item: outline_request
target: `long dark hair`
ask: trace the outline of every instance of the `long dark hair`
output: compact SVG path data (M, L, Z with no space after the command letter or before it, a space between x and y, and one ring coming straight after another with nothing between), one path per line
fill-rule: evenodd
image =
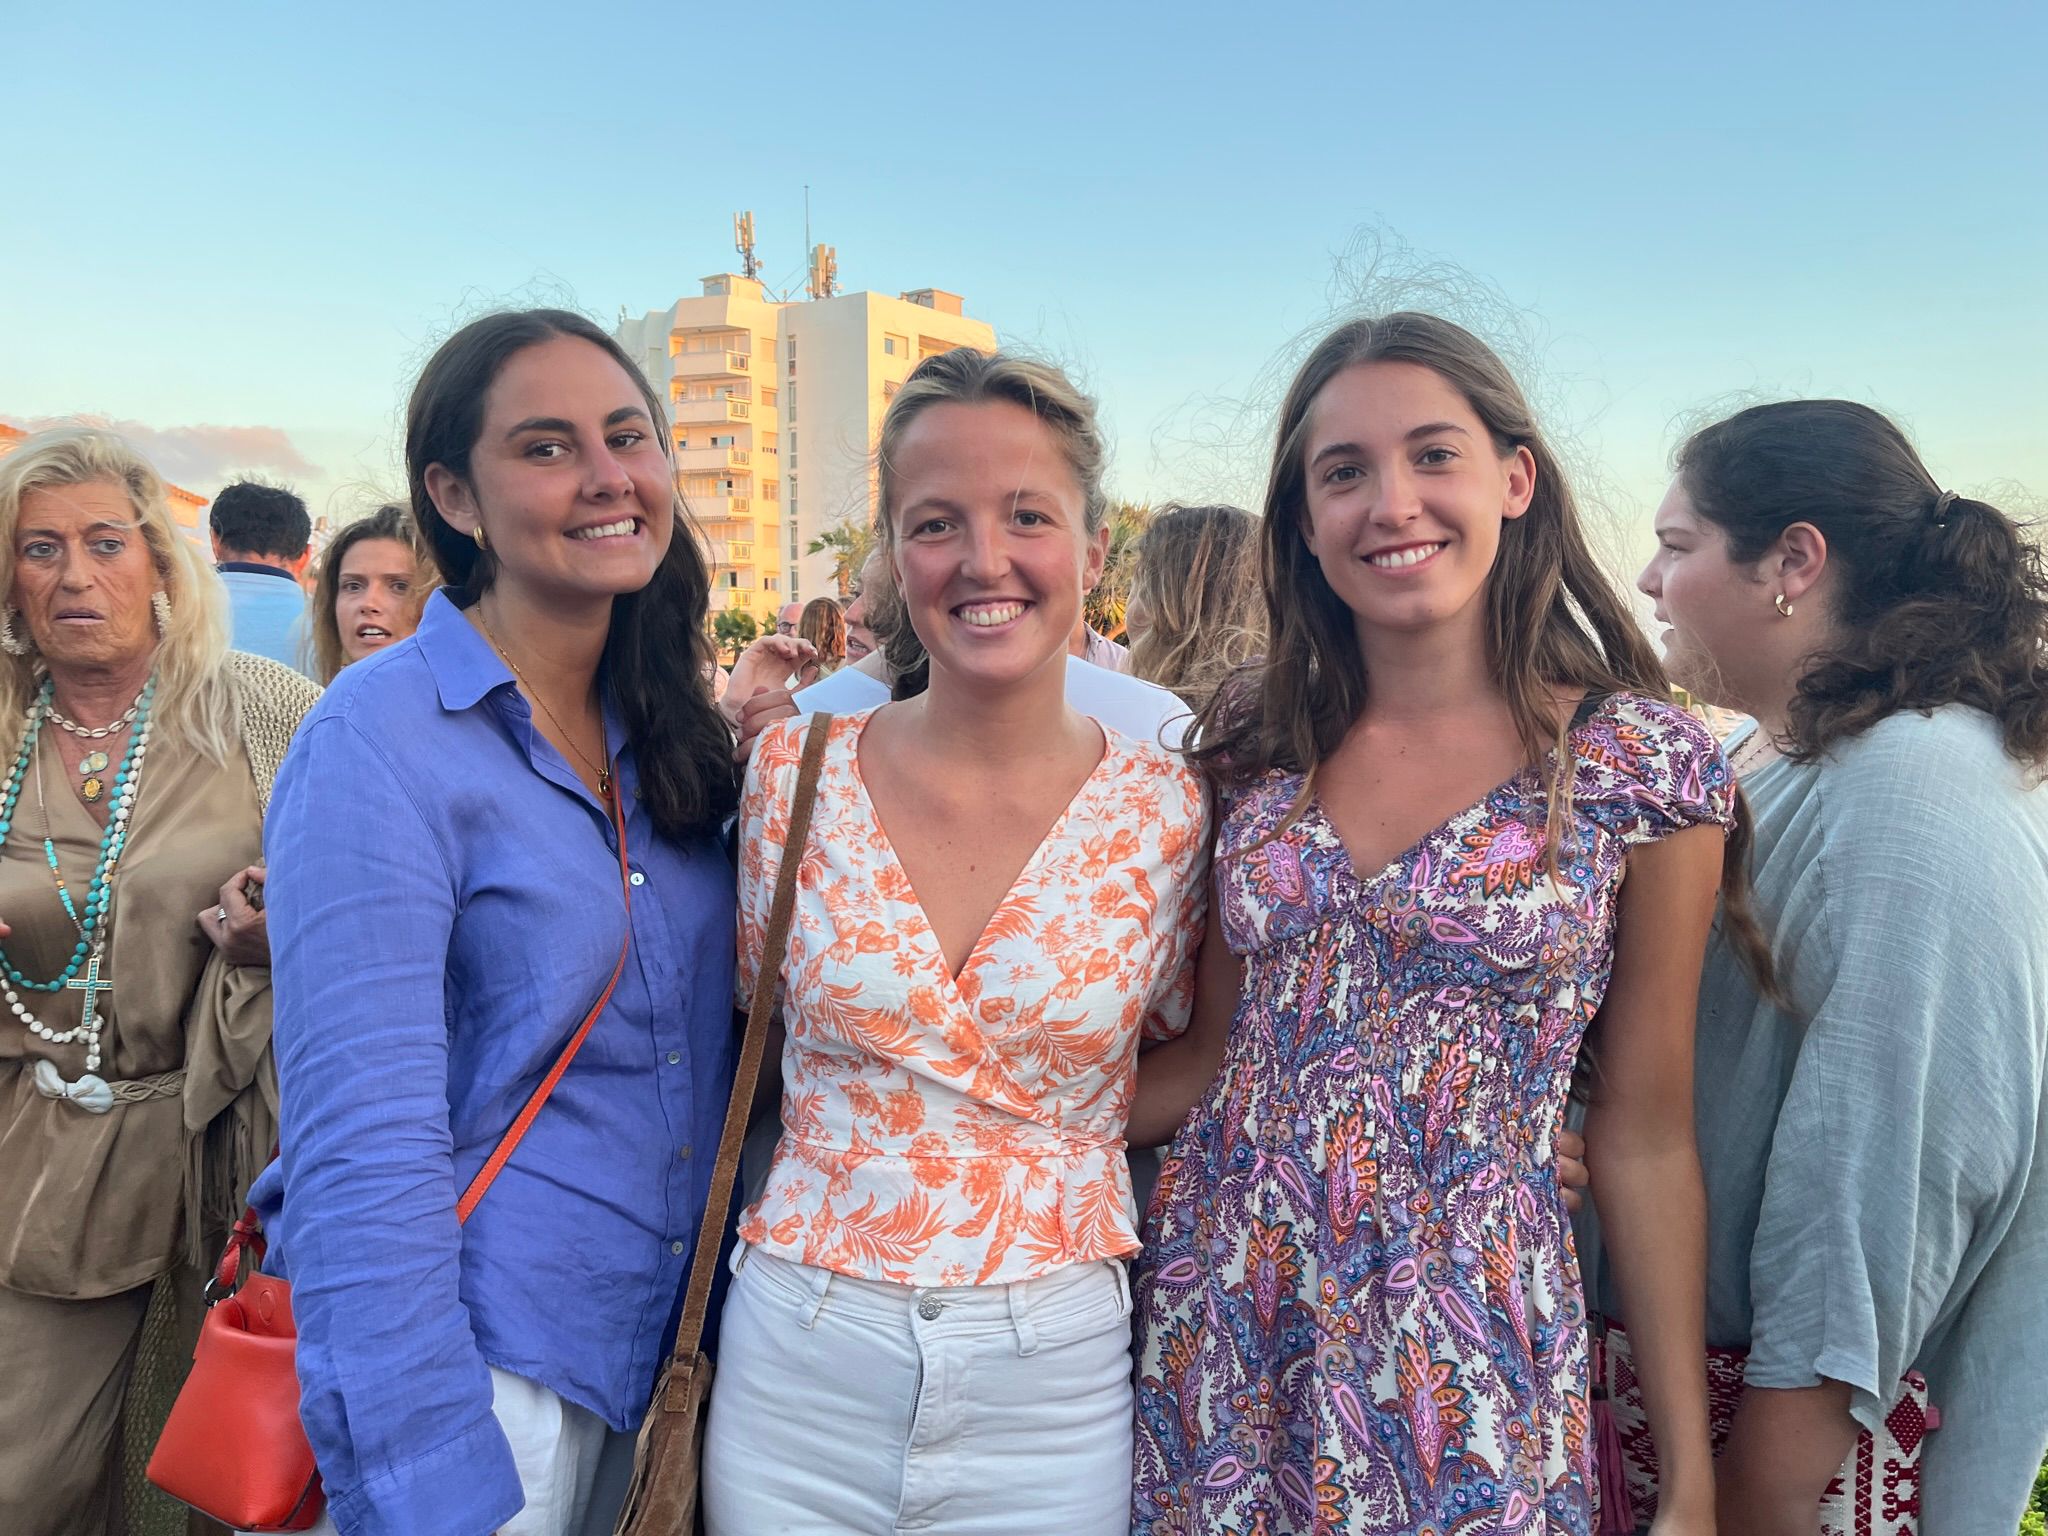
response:
M1269 635L1265 659L1220 690L1200 717L1190 757L1226 786L1241 784L1277 768L1306 776L1300 802L1306 803L1319 767L1337 747L1366 705L1369 682L1351 611L1328 583L1306 542L1306 439L1311 408L1322 389L1344 370L1376 362L1406 362L1430 369L1461 395L1484 425L1499 456L1527 448L1536 469L1533 497L1523 517L1503 521L1495 563L1486 584L1486 653L1492 678L1505 697L1525 756L1537 766L1547 793L1547 840L1552 869L1569 812L1570 711L1557 708L1560 691L1631 692L1668 699L1670 690L1661 664L1585 538L1569 481L1510 371L1497 355L1469 331L1435 315L1399 312L1342 324L1312 349L1284 398L1264 506L1263 578ZM1751 827L1738 795L1736 828L1725 844L1722 884L1724 918L1749 970L1768 988L1772 973L1769 952L1753 914L1746 871Z
M1895 713L1961 702L1995 719L2007 754L2036 770L2048 768L2048 580L2040 553L2010 518L1986 502L1943 492L1901 430L1880 412L1854 402L1822 399L1757 405L1696 433L1678 452L1678 476L1699 515L1726 532L1731 560L1754 562L1794 523L1809 523L1825 537L1831 569L1836 639L1801 672L1789 710L1789 756L1808 762Z
M635 753L642 799L660 832L673 837L716 826L736 805L730 730L714 705L706 678L712 651L705 629L710 577L681 491L672 489L674 524L668 551L646 588L617 596L602 659L602 677L620 713ZM490 589L497 559L446 523L425 487L426 471L436 462L467 481L490 389L506 363L519 351L556 337L573 337L602 349L638 387L665 454L673 461L667 417L659 397L625 351L594 323L569 311L539 309L491 314L466 325L439 348L419 375L407 412L406 457L413 513L444 582L465 606Z

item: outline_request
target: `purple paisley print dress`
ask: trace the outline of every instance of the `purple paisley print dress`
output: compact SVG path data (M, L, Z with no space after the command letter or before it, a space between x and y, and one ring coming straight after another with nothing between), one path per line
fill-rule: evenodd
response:
M1246 967L1223 1070L1171 1145L1154 1198L1139 1286L1138 1413L1133 1529L1137 1536L1454 1536L1589 1532L1592 1504L1585 1308L1553 1151L1583 1033L1601 1004L1611 971L1618 893L1629 848L1699 823L1730 824L1732 780L1712 736L1673 705L1617 694L1584 709L1572 732L1573 812L1555 883L1546 875L1541 777L1529 769L1446 821L1380 871L1362 878L1314 801L1279 835L1301 781L1278 773L1234 795L1226 806L1214 874L1225 935Z

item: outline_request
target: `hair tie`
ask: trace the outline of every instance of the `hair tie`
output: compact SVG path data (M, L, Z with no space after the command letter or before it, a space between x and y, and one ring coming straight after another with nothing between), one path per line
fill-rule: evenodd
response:
M1934 505L1932 521L1936 527L1945 527L1950 509L1959 498L1957 494L1951 490L1941 492Z

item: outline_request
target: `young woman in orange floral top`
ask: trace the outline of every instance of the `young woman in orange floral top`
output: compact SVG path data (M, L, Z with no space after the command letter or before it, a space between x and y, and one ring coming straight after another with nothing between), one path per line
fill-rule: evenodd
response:
M752 758L741 813L740 996L764 963L777 966L784 998L782 1134L762 1198L744 1215L707 1436L703 1495L710 1532L1056 1532L1108 1536L1127 1529L1131 1470L1130 1294L1123 1263L1139 1247L1123 1145L1140 1037L1167 1039L1187 1026L1195 949L1204 928L1207 822L1201 783L1173 754L1084 718L1065 702L1067 642L1107 550L1101 447L1090 403L1055 369L962 349L923 362L895 398L880 434L881 533L890 573L929 665L924 690L899 682L897 701L832 722L787 955L762 955L805 725L791 720L765 731Z

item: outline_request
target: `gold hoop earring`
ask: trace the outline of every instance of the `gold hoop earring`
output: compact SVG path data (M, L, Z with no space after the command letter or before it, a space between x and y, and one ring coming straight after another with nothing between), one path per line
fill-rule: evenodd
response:
M472 532L472 536L479 550L487 552L489 548L485 531L480 523Z
M1787 618L1792 618L1794 610L1793 605L1782 591L1774 599L1774 606L1780 615Z

